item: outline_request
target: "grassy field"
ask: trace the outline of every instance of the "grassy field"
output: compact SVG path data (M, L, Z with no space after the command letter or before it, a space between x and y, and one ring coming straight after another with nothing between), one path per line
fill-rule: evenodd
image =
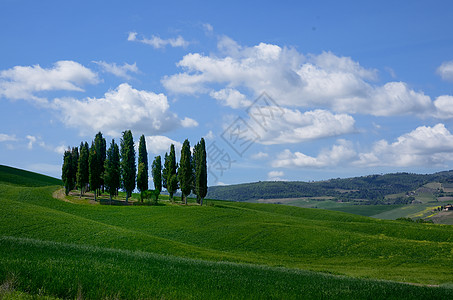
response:
M452 295L453 272L453 227L445 225L421 224L382 220L326 210L300 208L280 205L210 201L210 206L181 205L163 201L157 206L123 206L91 205L88 201L77 204L54 199L51 194L59 188L42 179L42 186L27 187L17 178L13 184L7 180L0 183L0 285L0 295L37 295L64 298L123 298L127 299L150 298L206 298L215 299L238 298L352 298L397 299L431 298L446 299ZM8 171L2 170L4 179ZM440 287L429 287L425 285L440 285Z

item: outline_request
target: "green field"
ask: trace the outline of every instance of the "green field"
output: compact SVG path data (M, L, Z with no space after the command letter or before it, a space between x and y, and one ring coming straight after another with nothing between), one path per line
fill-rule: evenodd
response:
M209 201L210 206L182 205L162 201L159 206L119 206L76 204L55 199L51 195L59 186L50 186L53 180L27 176L21 184L19 175L9 180L8 169L0 169L0 252L0 297L50 296L60 298L76 298L80 296L87 299L111 298L138 299L148 298L185 299L277 298L282 299L308 298L315 299L324 298L423 299L427 298L446 299L452 296L453 271L453 226L424 224L374 219L341 212L267 204Z

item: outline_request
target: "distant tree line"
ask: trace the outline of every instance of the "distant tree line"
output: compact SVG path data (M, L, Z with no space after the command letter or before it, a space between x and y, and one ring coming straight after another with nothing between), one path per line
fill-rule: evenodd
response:
M379 175L373 175L342 179L338 178L323 181L309 182L294 181L290 182L280 181L267 181L224 186L213 186L209 188L208 197L212 199L218 199L236 201L246 201L260 199L270 199L287 198L308 197L329 196L345 202L361 199L368 200L363 204L404 204L409 203L415 199L411 196L389 199L384 196L389 195L402 193L413 191L429 182L453 182L453 170L431 174L398 173Z
M82 142L79 147L68 148L63 155L62 178L67 196L71 190L80 189L80 197L89 190L94 193L95 200L101 193L108 192L111 198L117 196L119 188L126 192L126 204L137 186L142 198L153 194L156 202L163 186L167 190L173 202L173 196L180 188L183 202L187 205L187 197L192 193L197 196L197 203L203 205L203 200L207 193L207 166L205 142L203 138L195 145L192 153L188 139L184 141L181 151L180 162L176 162L175 145L171 144L169 153L165 153L163 167L161 156L156 156L152 162L151 171L155 190L148 190L149 169L147 149L144 134L140 137L138 149L138 167L136 161L136 153L132 133L129 129L122 133L119 147L113 138L107 150L106 141L101 132L97 133L90 147L87 142Z

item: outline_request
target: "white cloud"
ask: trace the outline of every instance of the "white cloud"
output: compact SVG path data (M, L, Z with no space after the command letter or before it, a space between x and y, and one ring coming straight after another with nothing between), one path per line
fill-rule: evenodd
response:
M15 135L1 134L0 135L0 142L17 141L17 139Z
M137 73L139 72L138 68L134 62L134 64L130 64L124 63L123 66L119 66L115 63L108 63L104 61L92 61L95 63L100 66L103 70L104 71L112 74L118 77L124 78L127 79L131 79L132 77L128 74L131 73Z
M350 116L346 114L334 114L325 110L320 110L308 111L303 113L296 109L292 110L284 108L276 108L271 106L267 106L263 108L254 107L249 111L249 115L254 116L260 116L264 113L264 109L277 111L281 110L281 115L265 118L261 120L257 117L258 124L253 127L255 131L260 137L256 142L267 145L278 144L296 143L323 138L341 135L354 132L355 130L355 120Z
M209 131L204 137L205 140L213 140L215 137L214 132L213 134L212 130L209 130Z
M257 160L267 158L269 156L268 153L266 153L259 151L261 152L256 153L252 155L251 154L251 158Z
M79 100L72 98L67 98L55 99L52 106L59 114L64 124L71 127L79 128L82 134L90 134L100 131L104 132L108 135L116 137L120 135L123 130L128 129L153 135L169 131L179 127L191 127L197 125L197 122L189 118L180 121L177 115L169 110L169 106L167 98L164 94L156 94L149 91L133 89L129 84L123 83L114 90L105 93L104 98L88 98L84 100Z
M453 81L453 61L446 61L448 62L444 62L438 67L437 72L441 77L444 80L449 81Z
M220 101L224 106L228 106L236 109L238 108L242 108L250 106L252 103L251 101L247 100L245 95L234 89L228 88L224 89L222 89L218 91L211 91L210 94L211 97Z
M183 72L162 78L162 83L171 93L190 94L205 93L216 99L221 99L230 106L238 108L242 106L236 102L227 100L231 94L225 91L236 91L240 89L252 91L252 97L256 97L264 91L273 96L280 106L318 107L335 110L335 112L369 114L379 116L386 116L406 114L426 115L432 114L434 108L430 97L410 89L404 82L389 82L383 85L373 84L377 77L377 70L367 69L348 57L339 57L329 52L306 56L293 49L264 43L251 47L242 47L228 37L224 37L219 40L218 45L221 56L212 55L208 56L198 53L191 53L186 55L178 62L178 66L182 68ZM218 89L219 84L225 87L219 91L214 90L214 86Z
M193 127L197 127L199 125L197 121L193 119L186 117L181 121L182 128L183 127L188 128Z
M130 32L128 36L128 41L131 41L143 43L151 46L156 49L165 48L168 44L172 47L187 47L190 43L187 41L181 36L180 35L175 38L163 39L159 37L154 35L149 39L144 37L140 39L136 37L139 35L135 32Z
M28 148L28 149L32 150L33 148L33 144L37 141L37 137L29 135L28 136L27 134L26 139L29 141L27 146Z
M421 126L412 131L397 138L395 142L389 143L385 140L380 140L374 144L372 151L359 154L359 160L354 164L360 166L397 166L401 167L416 166L441 166L447 162L453 160L453 136L443 124L438 124L433 127L425 126Z
M440 96L434 101L434 105L436 109L436 117L442 119L446 119L453 118L453 96L445 95L441 96Z
M203 23L205 24L202 24L204 30L207 35L211 35L212 34L214 29L212 25L208 23Z
M170 151L170 148L171 144L175 144L175 150L176 154L180 153L182 147L182 143L173 140L165 136L157 135L153 136L147 136L145 137L147 149L150 153L157 154L162 154ZM163 161L163 156L162 159Z
M287 149L280 153L272 163L272 167L299 168L314 168L333 167L341 165L346 165L358 167L383 167L387 166L398 167L435 166L445 167L446 163L453 160L453 134L446 128L444 124L438 124L432 127L428 126L421 126L410 132L402 135L396 139L393 143L383 140L377 141L369 152L363 152L359 153L354 150L351 142L341 139L330 149L323 149L316 157L310 156L297 151L293 153Z
M55 148L54 146L53 151L59 154L63 155L66 150L68 150L68 147L66 146L61 145L56 147Z
M267 174L269 182L270 181L283 181L285 180L281 178L284 176L284 172L282 171L271 171Z
M46 99L35 95L39 92L60 90L75 91L83 91L82 86L86 84L96 84L100 81L96 73L76 62L72 61L57 61L52 68L43 68L39 65L29 66L16 66L7 70L0 71L0 96L10 99L29 99L43 103L47 103Z
M344 164L351 161L358 155L353 148L351 142L341 139L330 149L325 149L321 151L317 157L311 157L297 151L293 153L288 149L285 150L277 156L277 159L272 162L272 167L284 167L289 168L293 167L306 168L318 168L331 166L335 166L340 164Z

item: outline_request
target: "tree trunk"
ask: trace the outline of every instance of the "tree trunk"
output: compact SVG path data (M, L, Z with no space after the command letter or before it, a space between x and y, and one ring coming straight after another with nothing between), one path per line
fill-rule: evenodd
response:
M200 201L200 205L203 206L203 198L201 198Z

